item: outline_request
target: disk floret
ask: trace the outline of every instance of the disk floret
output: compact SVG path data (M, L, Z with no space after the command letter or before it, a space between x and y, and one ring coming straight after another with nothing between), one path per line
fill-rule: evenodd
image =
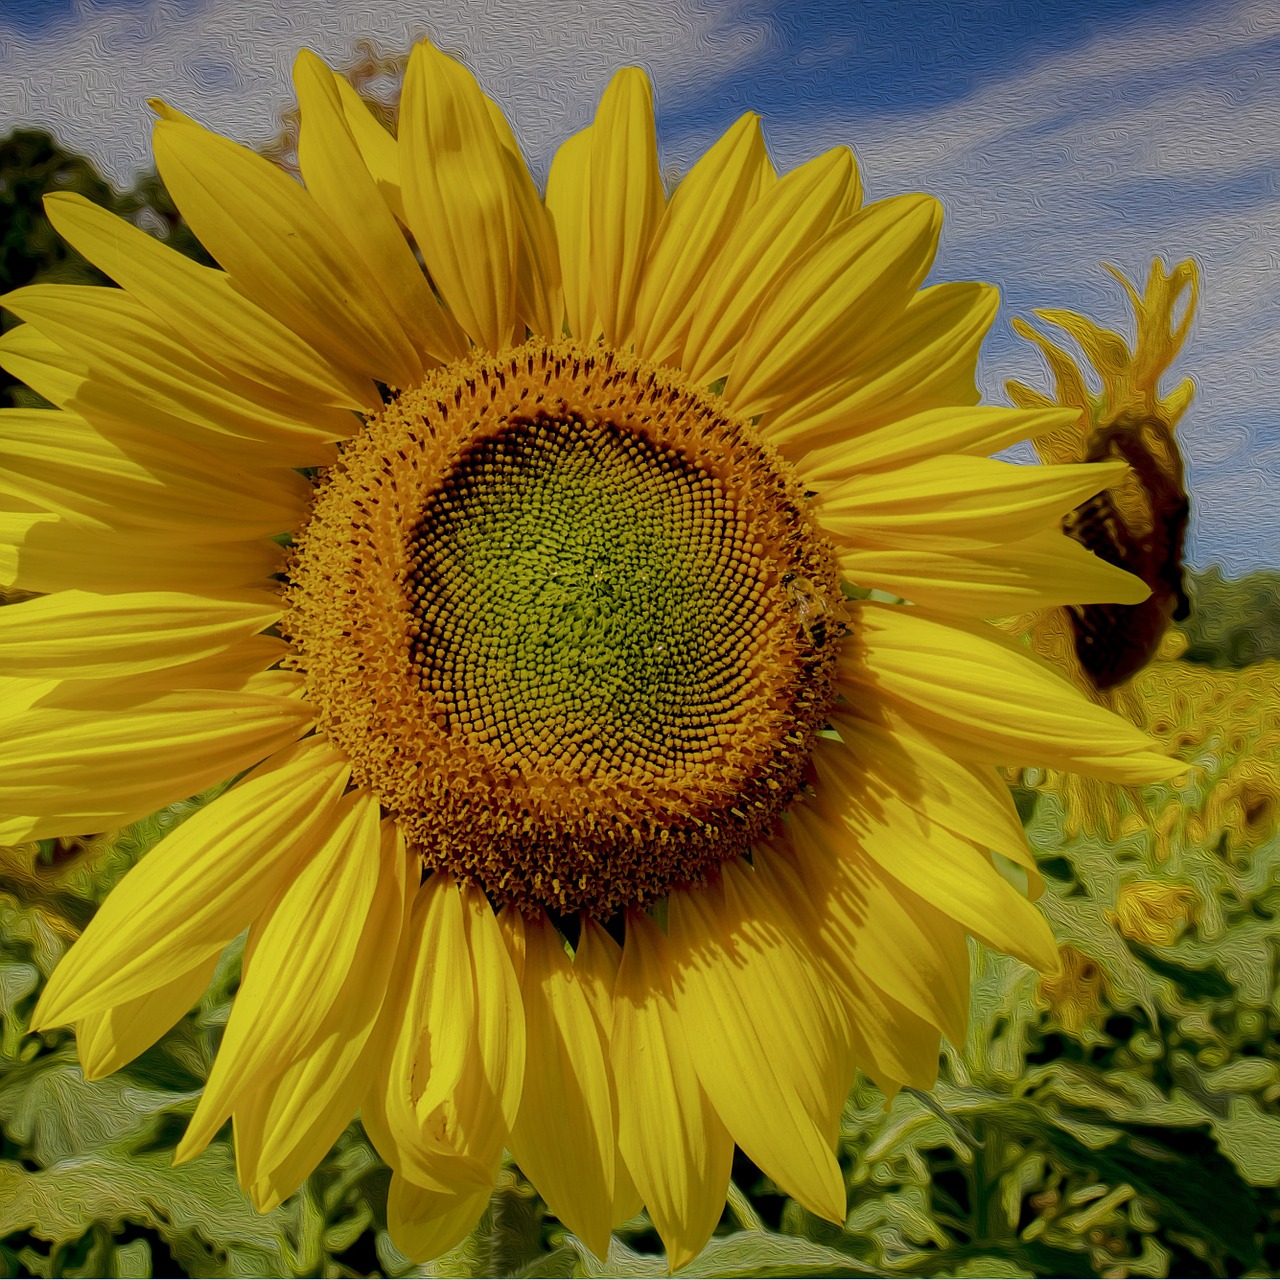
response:
M323 727L351 757L355 779L371 788L419 848L425 864L477 879L495 901L608 917L741 854L795 795L814 735L824 721L837 645L812 617L814 599L839 600L833 556L810 522L806 503L783 462L715 398L685 386L679 376L598 346L536 343L440 370L392 401L349 445L321 483L290 567L285 624Z

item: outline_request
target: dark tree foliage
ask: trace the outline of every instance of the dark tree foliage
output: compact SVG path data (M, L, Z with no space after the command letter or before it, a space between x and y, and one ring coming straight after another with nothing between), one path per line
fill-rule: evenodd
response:
M1226 578L1217 564L1202 572L1191 571L1188 576L1188 593L1191 605L1190 617L1184 626L1188 639L1188 647L1184 655L1186 660L1216 668L1240 668L1268 659L1280 659L1280 570L1259 570L1240 578Z

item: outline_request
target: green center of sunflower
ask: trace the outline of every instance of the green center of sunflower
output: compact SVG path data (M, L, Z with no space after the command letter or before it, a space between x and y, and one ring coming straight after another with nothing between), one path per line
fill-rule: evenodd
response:
M437 371L370 420L322 480L290 565L285 623L321 726L351 757L354 780L374 791L430 866L478 880L495 901L563 912L581 908L602 919L699 878L720 861L742 854L794 796L828 705L840 615L834 558L813 527L788 467L716 398L686 387L677 375L600 347L535 343Z

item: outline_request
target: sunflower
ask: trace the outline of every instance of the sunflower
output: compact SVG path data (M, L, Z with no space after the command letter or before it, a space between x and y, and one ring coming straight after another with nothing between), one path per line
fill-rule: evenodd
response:
M923 194L863 204L852 153L839 147L779 178L748 113L664 195L648 80L632 68L611 80L592 124L562 145L540 196L502 114L461 65L424 42L408 66L397 140L313 54L297 59L302 184L160 102L153 150L168 190L221 269L200 267L73 194L47 200L55 228L122 287L29 286L3 299L24 324L3 338L3 362L57 407L2 416L5 576L41 597L3 609L0 648L9 676L0 760L0 840L115 827L232 776L238 781L158 843L113 892L43 991L35 1025L74 1024L86 1076L108 1074L163 1034L196 1000L223 949L247 928L242 985L178 1159L194 1158L231 1117L240 1179L260 1209L291 1194L357 1112L391 1171L388 1223L399 1248L420 1259L443 1252L474 1227L507 1149L559 1218L601 1257L613 1228L646 1206L675 1267L693 1258L720 1219L735 1144L806 1209L840 1223L846 1194L833 1146L856 1068L887 1089L933 1082L941 1037L965 1036L969 934L1049 969L1057 952L1042 916L996 867L1034 869L997 764L1038 763L1138 783L1181 771L1134 728L1086 700L982 619L1064 602L1140 601L1147 588L1060 532L1062 514L1125 473L1124 463L1019 468L984 455L1074 422L1074 410L977 408L974 362L997 299L984 284L921 285L936 250L942 211Z
M1183 347L1194 319L1199 289L1198 265L1190 258L1167 270L1159 257L1152 262L1144 291L1111 266L1105 268L1126 288L1137 337L1132 350L1122 336L1073 311L1045 309L1035 314L1079 344L1100 391L1091 391L1084 367L1048 335L1020 318L1014 321L1015 332L1039 348L1055 380L1054 398L1013 379L1005 384L1011 400L1023 409L1058 405L1077 411L1068 427L1044 435L1032 443L1046 465L1124 459L1132 468L1118 483L1099 491L1063 518L1063 530L1103 559L1142 578L1151 592L1140 602L1081 602L1009 620L1007 630L1028 635L1033 649L1065 673L1090 698L1153 731L1158 715L1134 685L1134 678L1179 641L1171 625L1189 617L1189 604L1184 587L1183 549L1190 512L1182 456L1174 431L1194 397L1194 382L1188 378L1163 395L1159 383ZM1115 840L1129 829L1161 824L1162 814L1149 815L1137 790L1118 793L1089 779L1055 776L1047 783L1067 798L1069 835L1084 829Z

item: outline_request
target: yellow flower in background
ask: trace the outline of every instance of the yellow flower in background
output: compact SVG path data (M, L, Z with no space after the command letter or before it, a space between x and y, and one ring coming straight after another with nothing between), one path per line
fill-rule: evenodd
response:
M1107 984L1105 972L1099 962L1069 943L1059 947L1059 966L1056 972L1041 978L1038 984L1038 994L1048 1008L1051 1015L1067 1033L1077 1037L1093 1024L1106 1007Z
M1124 458L1131 468L1117 483L1097 492L1064 518L1063 530L1104 560L1140 576L1152 591L1144 601L1074 604L1014 618L1004 625L1012 634L1029 634L1032 649L1065 673L1087 696L1149 729L1158 714L1134 690L1133 681L1176 637L1169 626L1187 616L1182 554L1190 507L1175 430L1194 396L1194 383L1186 378L1167 394L1161 394L1160 381L1182 348L1193 320L1198 296L1198 270L1192 259L1167 270L1160 259L1154 260L1143 292L1112 267L1106 268L1125 286L1134 315L1136 338L1132 351L1122 336L1071 310L1042 310L1034 313L1078 343L1101 390L1092 391L1084 367L1045 333L1018 318L1014 330L1039 347L1055 380L1054 398L1012 379L1005 386L1015 404L1026 409L1058 405L1076 411L1071 424L1032 441L1045 464L1091 463ZM1067 834L1089 830L1114 841L1127 831L1126 815L1144 828L1150 822L1135 789L1126 798L1087 779L1053 776L1048 784L1067 800Z
M983 284L921 286L936 250L942 211L921 194L864 205L851 153L840 147L779 178L752 114L738 121L667 198L659 176L650 88L638 70L616 75L591 126L562 145L541 197L502 115L461 65L423 43L408 65L397 141L314 55L297 60L302 185L162 103L153 143L160 172L184 217L223 269L203 269L79 197L51 196L49 218L119 289L33 285L2 300L25 323L0 339L0 361L58 408L0 413L0 569L17 588L46 594L0 612L0 660L11 675L0 742L0 841L116 827L235 775L240 781L162 840L113 892L45 989L35 1022L74 1025L86 1075L103 1076L146 1048L193 1005L224 948L247 928L242 985L179 1159L195 1157L231 1116L240 1179L262 1209L291 1194L358 1110L392 1177L387 1218L399 1248L425 1259L460 1241L481 1216L506 1148L561 1220L602 1257L612 1228L646 1205L676 1267L695 1256L720 1218L735 1143L791 1197L834 1222L846 1211L834 1140L855 1068L887 1089L933 1082L941 1034L961 1043L968 1013L966 933L1048 969L1057 952L1041 914L994 869L992 850L1035 871L997 765L1053 766L1136 785L1183 771L1138 731L1086 700L983 620L1031 608L1145 599L1147 588L1061 532L1063 515L1128 473L1124 462L1020 468L984 455L1073 426L1076 410L976 408L975 362L996 298ZM861 599L873 588L912 606Z
M1153 880L1134 880L1122 884L1117 893L1114 921L1123 936L1142 943L1158 946L1172 946L1195 919L1200 897L1192 886Z

